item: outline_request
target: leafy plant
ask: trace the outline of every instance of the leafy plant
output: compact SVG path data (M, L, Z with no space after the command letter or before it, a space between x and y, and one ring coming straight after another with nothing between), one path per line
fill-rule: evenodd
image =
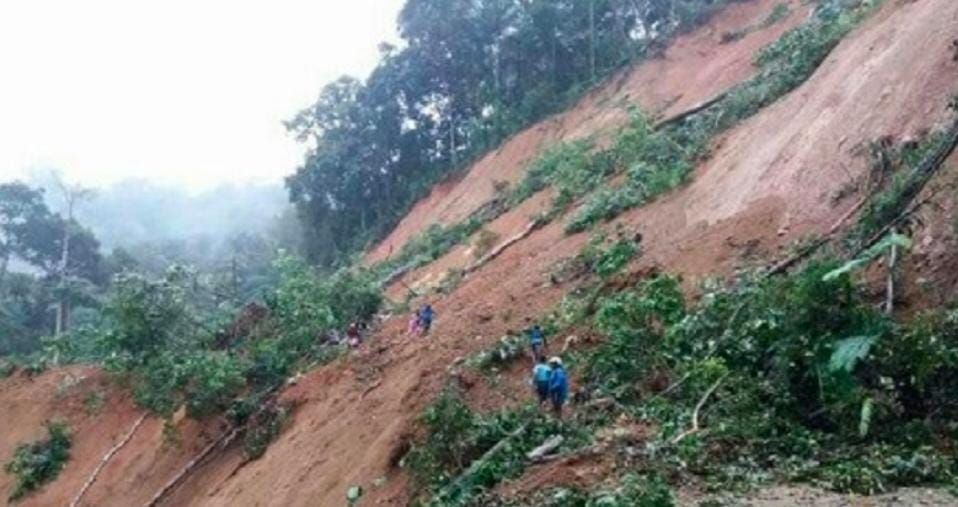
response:
M499 235L489 229L483 228L478 233L473 246L473 257L479 259L486 255L496 244L499 239Z
M245 455L250 459L257 459L265 453L268 447L279 435L289 418L290 411L288 407L271 404L261 409L257 409L248 423L243 438L243 447Z
M837 279L842 276L866 266L886 251L894 247L905 249L911 248L911 240L905 236L898 234L890 234L883 239L863 252L859 257L847 262L840 267L825 274L823 278L824 281L831 281Z
M12 458L5 466L6 472L16 477L16 483L9 497L10 502L17 500L56 478L70 457L71 440L68 429L63 423L55 422L47 422L48 438L43 440L27 444L20 444L16 449Z

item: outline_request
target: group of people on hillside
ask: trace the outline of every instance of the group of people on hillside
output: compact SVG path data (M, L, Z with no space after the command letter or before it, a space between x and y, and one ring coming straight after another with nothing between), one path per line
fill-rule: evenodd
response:
M549 403L556 417L561 418L563 408L568 399L569 393L569 385L568 378L561 359L557 355L546 360L546 340L544 332L538 323L527 330L531 355L533 359L532 384L540 406ZM436 313L428 302L415 311L410 317L407 330L408 334L413 335L425 336L429 333ZM359 326L353 322L346 331L347 343L352 347L357 347L361 342L361 336Z
M554 356L547 361L545 357L545 336L540 326L537 324L528 330L531 351L534 364L532 375L532 384L538 399L540 407L547 402L551 404L553 411L557 418L562 418L562 409L568 398L569 390L568 378L563 366L561 358Z
M428 334L436 314L430 304L424 304L421 308L416 310L409 320L407 332L411 335L426 335Z

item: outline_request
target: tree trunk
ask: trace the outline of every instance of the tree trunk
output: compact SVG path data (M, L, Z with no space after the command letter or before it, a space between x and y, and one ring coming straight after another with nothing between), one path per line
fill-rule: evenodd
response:
M67 331L69 314L69 299L67 287L68 279L68 267L71 236L71 230L73 218L73 205L72 200L68 204L68 217L64 227L64 237L62 246L59 270L59 277L60 293L56 320L55 337L60 338L63 333Z
M6 253L0 262L0 289L1 291L4 283L8 268L10 255L9 253Z
M590 72L591 80L594 82L596 78L596 43L595 20L595 0L589 0L590 51Z
M889 257L888 264L887 284L886 293L886 300L884 310L886 314L890 315L894 312L895 276L895 272L897 260L897 246L892 244ZM891 234L896 234L896 229L892 227Z
M454 169L457 164L456 144L455 133L455 124L454 119L452 115L450 115L449 123L450 121L449 130L450 156L451 164Z

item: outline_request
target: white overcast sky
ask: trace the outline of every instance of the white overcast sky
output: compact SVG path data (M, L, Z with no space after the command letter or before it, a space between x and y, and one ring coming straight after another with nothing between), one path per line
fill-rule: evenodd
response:
M18 178L32 170L59 169L70 180L98 186L129 178L145 178L159 183L184 185L197 190L223 183L279 181L302 160L303 148L286 134L281 122L315 101L321 86L343 74L365 77L376 63L380 41L396 41L395 19L404 0L0 0L0 182Z

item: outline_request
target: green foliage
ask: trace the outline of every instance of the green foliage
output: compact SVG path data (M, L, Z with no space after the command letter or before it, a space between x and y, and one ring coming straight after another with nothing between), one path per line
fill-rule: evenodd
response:
M16 449L12 458L5 466L6 472L16 477L16 483L9 497L11 502L21 498L56 478L70 457L71 440L68 429L64 424L56 422L47 422L48 438L43 440L27 444L20 444Z
M839 371L852 372L857 363L867 357L870 350L877 340L878 336L857 336L840 340L836 342L834 351L829 361L829 369L833 371Z
M633 112L631 124L618 133L614 145L606 155L615 167L624 168L627 178L623 184L613 189L603 189L587 199L566 224L566 231L572 233L582 231L603 220L609 220L625 210L643 204L652 198L681 184L694 167L693 161L703 150L704 144L696 142L690 143L678 137L670 130L653 130L645 117L637 112Z
M413 448L404 460L419 483L428 486L434 486L446 483L467 464L474 444L467 438L474 433L479 424L478 420L455 391L446 389L426 410L420 418L429 437L424 444Z
M186 339L196 334L196 315L188 294L191 281L187 270L174 265L162 279L154 280L137 274L129 273L121 275L114 281L113 294L103 311L108 320L107 331L100 337L100 345L112 367L122 369L145 363L166 349L174 349Z
M589 152L592 147L589 142L582 140L573 142L557 144L547 149L530 164L523 179L516 187L508 198L509 203L515 206L550 184L558 190L555 200L557 207L567 203L574 197L591 188L601 181L603 174L593 170L593 165Z
M95 390L88 393L83 400L83 404L85 412L90 415L95 415L99 413L103 406L105 401L105 394L99 390Z
M499 235L491 230L483 228L478 233L473 246L473 257L476 259L480 259L488 253L495 246L499 239Z
M525 454L553 435L563 435L570 446L580 445L587 440L583 429L570 422L563 422L544 417L532 406L485 416L476 415L464 403L457 392L447 389L427 408L422 417L426 434L419 444L414 445L403 461L419 484L427 489L429 493L421 504L439 507L481 505L491 489L504 479L517 476L524 468L526 463ZM487 454L500 443L505 443L493 453Z
M660 443L649 443L654 452L643 455L663 470L675 469L703 476L714 488L727 489L743 482L770 480L776 476L817 482L839 491L880 492L899 486L951 482L957 469L938 443L953 433L958 393L958 317L953 310L934 312L904 326L875 310L847 275L824 277L837 267L834 263L814 263L795 275L774 279L745 277L728 287L707 286L696 304L685 304L677 280L661 276L640 283L635 289L601 298L593 323L607 339L586 357L583 381L598 393L615 398L632 415L646 419L660 429ZM711 386L717 386L710 400L705 430L675 445L671 439L690 426L691 412Z
M16 364L12 361L6 359L0 358L0 380L11 376L16 370Z
M221 341L222 330L214 325L221 314L198 308L192 295L198 284L184 269L174 268L164 279L152 280L141 275L127 274L116 280L114 297L107 304L108 320L101 331L99 346L109 368L126 376L133 386L135 398L141 406L167 417L184 405L190 417L203 418L223 413L244 401L265 401L258 395L282 384L297 364L317 364L336 358L339 347L322 344L325 338L352 323L368 320L378 311L382 298L373 274L369 271L342 269L323 277L300 260L285 255L277 261L278 284L266 299L267 306L251 313L240 313L229 327L253 325L259 334L242 336L234 341ZM257 430L252 438L259 443L263 434Z
M858 257L845 263L840 267L825 274L823 280L827 282L838 278L866 266L878 257L885 253L885 251L895 247L906 249L911 248L911 240L905 236L898 234L890 234L869 248Z
M766 28L776 24L789 16L790 10L787 3L780 3L775 5L769 15L764 19L760 25L762 28Z
M622 481L622 485L614 491L595 494L585 505L589 507L671 507L675 504L669 487L660 477L648 478L633 475L628 475Z
M307 226L307 246L312 260L331 265L386 233L433 184L477 158L525 126L563 108L603 77L663 46L674 35L704 22L729 0L665 0L653 2L579 1L526 2L515 0L450 4L444 0L409 0L398 18L403 47L384 46L379 65L364 83L346 76L324 87L316 103L300 113L286 125L300 139L313 145L300 169L287 182L291 198ZM563 166L557 208L596 183L599 174L608 171L601 158L595 164L574 163ZM530 181L518 190L519 200L528 197L541 182Z
M634 474L628 474L620 479L618 485L613 488L600 487L592 491L562 487L532 493L526 497L518 499L507 499L494 505L514 507L526 506L545 507L671 507L676 504L668 484L659 476L641 476Z
M577 259L592 273L603 279L607 279L622 270L635 256L639 250L638 245L631 239L620 237L615 241L609 242L604 234L595 234L580 253Z
M258 411L253 415L252 420L249 424L243 438L243 446L245 455L250 459L257 459L263 455L272 441L276 439L289 419L290 411L287 407L281 406L269 405Z
M267 302L274 313L288 340L300 343L308 343L323 333L333 329L345 329L351 322L368 320L376 313L383 300L372 273L364 270L342 269L326 277L321 276L299 259L292 257L282 257L277 262L281 282Z
M502 337L493 345L483 350L469 358L466 365L480 370L488 372L510 364L517 359L527 357L528 339L520 335L507 335Z
M873 147L877 170L892 173L878 175L883 179L890 177L889 181L882 190L871 196L860 217L852 235L852 240L859 242L867 241L895 219L904 209L913 197L916 184L928 175L921 171L926 160L948 142L948 137L945 132L937 131L924 137L917 143L910 143L900 146L889 148L881 146Z

